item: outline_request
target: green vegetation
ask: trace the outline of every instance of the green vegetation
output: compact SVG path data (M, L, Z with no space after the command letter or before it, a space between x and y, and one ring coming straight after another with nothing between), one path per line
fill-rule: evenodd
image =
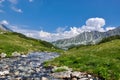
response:
M55 70L53 71L55 72L59 72L68 71L64 68L59 68Z
M86 72L89 73L93 74L93 75L101 77L107 80L120 80L120 39L111 39L111 37L110 37L100 44L88 46L82 46L69 49L69 50L62 54L61 55L60 57L56 58L53 60L49 62L46 62L46 65L61 66L67 66L71 68L73 68L73 70Z
M5 53L7 54L7 57L10 57L12 53L16 51L22 54L25 54L29 52L36 51L42 51L55 52L59 52L60 50L55 47L51 44L45 41L35 39L27 37L26 36L19 33L13 32L2 32L0 35L0 53L4 52Z
M110 41L117 39L120 39L120 35L115 35L117 36L111 36L107 38L101 39L103 40L99 42L99 44L104 43Z

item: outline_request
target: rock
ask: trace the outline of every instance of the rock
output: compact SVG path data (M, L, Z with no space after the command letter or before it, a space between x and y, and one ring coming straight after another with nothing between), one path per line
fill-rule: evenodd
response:
M24 55L21 55L21 57L25 57L24 58L28 56Z
M22 66L18 67L18 69L24 71L26 69Z
M10 71L6 70L4 71L0 71L0 75L3 76L10 73L8 72Z
M36 68L36 71L39 72L40 72L40 68Z
M80 78L85 77L85 73L77 72L72 72L71 74L71 78L72 77Z
M93 76L89 74L87 76L90 78Z
M70 80L77 80L77 78L73 78Z
M69 78L72 76L70 76L71 72L69 71L66 71L62 72L52 73L51 75L56 78L62 78L60 79Z
M22 80L22 78L21 77L17 77L17 78L14 79L16 80Z
M8 69L9 67L9 65L5 65L4 68L4 69Z
M30 70L26 73L30 73L28 74L35 72L32 70Z
M1 53L0 56L1 58L5 58L6 57L6 53Z
M78 79L81 80L90 80L87 78L80 78L82 79Z
M17 52L13 52L12 55L13 57L17 57L21 55L21 54Z
M42 77L41 80L48 80L48 78L44 77Z
M19 71L17 71L13 73L16 75L19 75Z
M5 74L5 75L10 73L8 72L10 71L6 70L2 72Z
M0 71L0 74L1 76L5 75L4 72Z

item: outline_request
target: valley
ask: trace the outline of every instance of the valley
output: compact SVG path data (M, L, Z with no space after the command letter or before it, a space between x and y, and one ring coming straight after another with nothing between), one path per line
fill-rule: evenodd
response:
M68 50L63 50L59 48L58 48L54 45L48 42L28 37L22 34L15 32L14 32L7 28L2 25L0 37L0 47L1 59L0 65L1 63L0 78L3 79L15 79L19 78L23 79L26 78L40 79L43 77L49 80L50 79L54 80L65 79L72 79L70 76L71 74L76 76L75 79L79 78L79 80L87 79L91 79L112 80L116 80L120 78L120 74L118 71L120 66L119 62L120 60L119 55L120 57L120 44L119 27L113 30L103 33L107 35L107 36L102 38L100 34L90 34L93 32L89 32L85 33L88 35L92 35L94 37L96 35L96 39L101 38L102 39L98 42L93 44L80 44L68 47ZM35 72L31 69L35 67L33 66L37 66L35 74L31 74ZM28 73L25 69L23 69L24 68L31 70L32 72ZM30 61L34 63L30 66L29 64L26 64ZM54 56L54 52L59 53L59 57L55 54ZM28 53L32 53L31 58L30 58ZM10 66L6 70L4 66ZM83 38L80 37L79 36L78 40ZM18 71L17 67L21 67ZM10 75L15 73L15 76ZM47 70L51 72L48 74ZM11 66L14 66L14 70ZM42 69L39 71L38 73L38 69ZM15 72L11 72L12 69ZM84 36L82 32L82 37ZM22 68L22 72L21 71L20 73L21 69ZM85 38L88 39L89 41L89 38ZM66 44L68 43L63 43Z

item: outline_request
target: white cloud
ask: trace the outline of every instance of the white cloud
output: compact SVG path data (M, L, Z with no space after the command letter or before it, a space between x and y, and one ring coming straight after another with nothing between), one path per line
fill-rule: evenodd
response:
M6 20L2 20L0 23L5 25L9 25L9 22Z
M84 31L97 31L104 32L105 31L103 27L105 24L105 20L102 18L90 18L86 21L86 25L83 25L81 29Z
M29 0L29 2L33 2L35 0Z
M18 2L18 0L7 0L12 4L17 4Z
M11 9L16 12L20 13L24 13L23 12L21 9L17 8L14 6L12 6Z
M106 27L106 31L112 30L116 28L117 27Z
M65 31L67 27L68 26L64 27L58 27L56 30L57 33L61 33Z
M91 18L86 21L86 25L90 27L99 27L100 28L104 26L105 24L105 20L102 18Z
M4 2L6 0L0 0L0 4Z

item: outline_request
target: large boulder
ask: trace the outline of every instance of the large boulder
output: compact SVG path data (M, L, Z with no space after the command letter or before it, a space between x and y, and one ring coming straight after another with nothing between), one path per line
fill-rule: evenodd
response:
M5 58L7 56L6 53L1 53L0 56L1 58Z
M12 53L13 58L14 57L17 57L21 55L21 54L16 51Z

